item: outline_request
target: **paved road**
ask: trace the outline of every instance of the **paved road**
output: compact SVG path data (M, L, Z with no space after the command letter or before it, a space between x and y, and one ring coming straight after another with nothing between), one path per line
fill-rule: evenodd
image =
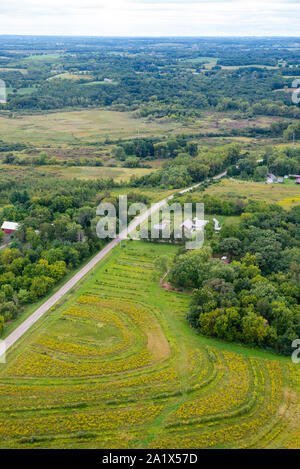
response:
M226 171L224 172L223 173L213 177L212 179L214 180L218 180L223 178L223 177L227 176L227 173L229 172Z
M65 284L19 326L5 339L5 349L6 351L11 347L52 307L67 293L89 272L116 246L131 233L153 213L155 212L168 202L174 198L174 194L157 203L150 206L152 207L137 217L129 224L128 228L122 231L117 238L113 240L92 259ZM179 192L183 194L194 189L201 184L197 184Z

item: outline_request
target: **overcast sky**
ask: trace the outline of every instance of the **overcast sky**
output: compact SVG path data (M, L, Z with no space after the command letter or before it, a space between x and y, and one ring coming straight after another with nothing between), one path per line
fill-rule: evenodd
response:
M191 36L248 35L299 36L300 0L147 0L0 0L0 34L86 35L105 36L172 36L176 35Z

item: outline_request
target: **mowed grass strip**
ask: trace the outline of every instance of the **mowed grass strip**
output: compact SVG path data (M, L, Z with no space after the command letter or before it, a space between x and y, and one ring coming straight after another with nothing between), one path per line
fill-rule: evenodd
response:
M7 364L0 368L1 424L0 448L199 448L294 447L299 430L299 406L300 370L287 359L280 359L265 352L216 341L199 336L188 326L185 316L188 310L189 295L161 289L155 269L143 269L140 265L154 265L157 257L161 255L174 256L177 250L175 246L128 242L121 247L117 247L104 263L100 264L73 295L64 303L53 309L48 317L8 358Z

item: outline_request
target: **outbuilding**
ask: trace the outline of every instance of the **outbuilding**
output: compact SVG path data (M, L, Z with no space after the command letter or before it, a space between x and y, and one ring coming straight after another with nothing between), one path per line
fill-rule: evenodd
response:
M6 234L11 235L9 234L14 234L19 228L20 225L18 223L14 222L4 221L1 227L1 230Z

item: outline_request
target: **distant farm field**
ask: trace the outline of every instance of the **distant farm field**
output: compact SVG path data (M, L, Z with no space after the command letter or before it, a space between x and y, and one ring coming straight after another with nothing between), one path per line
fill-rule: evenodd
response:
M141 119L135 119L129 113L101 110L88 110L65 112L59 112L46 114L19 116L13 120L6 117L0 116L0 139L7 141L26 142L42 145L46 143L55 145L62 144L75 143L79 140L85 139L91 141L96 141L103 140L107 137L113 138L136 137L139 131L141 136L160 134L173 130L176 126L176 123L161 124L156 122L148 123Z
M175 247L135 242L128 242L122 249L118 247L81 285L66 301L55 309L9 353L7 364L0 367L0 448L259 448L298 447L300 442L299 421L299 394L300 368L289 360L265 353L200 337L189 327L184 317L188 309L189 295L161 289L154 266L155 258L162 254L173 257L176 252Z
M283 184L273 184L267 185L266 183L230 180L231 179L225 179L218 184L211 186L204 193L221 197L229 198L243 197L249 199L265 201L269 203L278 203L286 208L289 208L296 205L300 205L300 187L290 180Z
M25 61L34 62L50 62L48 63L56 62L61 56L61 54L57 53L51 53L47 54L33 54L29 56L24 59Z
M35 168L40 172L48 174L52 174L56 176L60 176L66 178L90 179L105 178L112 178L118 182L123 181L127 181L133 176L140 177L148 174L156 170L153 169L141 168L133 168L133 169L117 167L74 167L44 166L41 168Z
M117 139L121 138L152 137L158 136L163 137L178 134L193 134L199 132L209 136L219 130L238 129L249 127L267 127L273 122L278 122L278 117L259 116L254 119L235 119L229 114L210 112L203 112L203 116L192 120L186 124L175 121L164 121L160 120L150 121L140 118L135 118L130 112L121 112L98 109L88 109L90 110L67 111L29 115L22 115L16 114L14 118L10 118L4 114L0 115L0 139L43 146L48 145L54 146L75 144L87 142L104 142L106 138ZM32 92L32 89L22 90L20 94Z

